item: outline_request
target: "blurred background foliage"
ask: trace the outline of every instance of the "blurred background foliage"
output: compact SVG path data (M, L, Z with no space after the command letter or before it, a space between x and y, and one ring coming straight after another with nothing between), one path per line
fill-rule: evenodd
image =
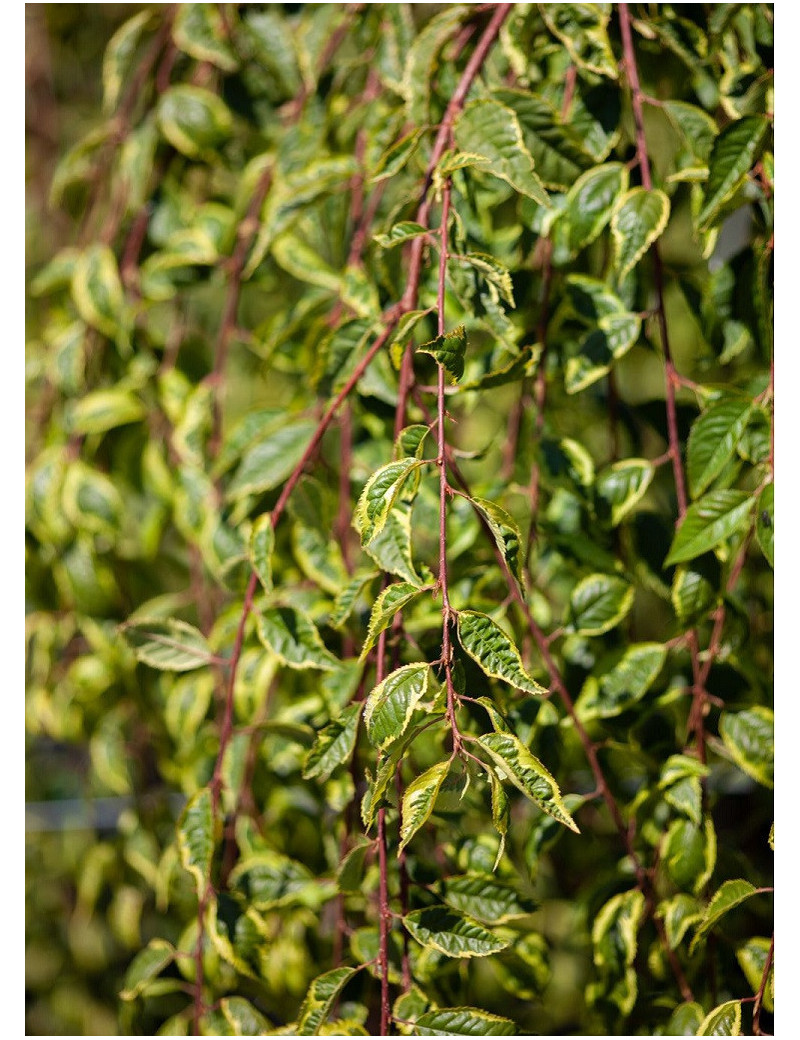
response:
M176 814L175 796L192 770L201 776L214 749L214 727L196 721L192 747L181 743L181 718L166 719L166 731L148 726L147 708L160 712L180 681L167 677L152 683L145 696L132 686L133 669L121 650L112 648L114 627L157 587L172 592L184 583L184 564L171 542L158 559L90 558L80 542L59 541L59 517L48 516L51 526L28 561L29 677L26 749L26 1006L28 1035L149 1035L178 1006L169 990L142 1005L119 1002L122 980L133 955L154 935L187 945L183 922L191 918L194 892L168 861ZM97 124L102 101L102 57L113 32L141 9L162 13L165 5L109 4L26 4L26 287L59 250L75 243L88 213L86 190L65 190L60 206L50 203L53 174L60 159ZM516 963L518 997L510 997L486 964L476 964L469 975L475 1003L511 1014L533 1033L586 1033L595 1025L584 996L592 975L591 920L618 887L609 831L600 858L596 842L571 842L568 864L562 846L538 861L535 891L543 906L539 923L553 950L547 975L534 954L527 968ZM722 853L721 877L770 877L772 855L765 839L772 817L771 796L731 768L718 770L715 821ZM638 410L630 422L640 454L655 455L665 444L662 358L641 341L614 368L621 407ZM460 416L457 435L467 475L501 471L508 416L519 390L512 384L482 397L480 408ZM303 398L296 372L275 370L255 352L233 351L226 400L228 430L249 410ZM669 286L666 305L677 367L712 382L728 379L703 321L675 280ZM323 963L315 963L314 917L300 908L272 945L276 976L285 987L286 1019ZM39 297L27 296L26 329L28 344L27 449L33 455L48 447L42 420L50 407L41 346L50 312ZM612 454L605 399L571 398L556 385L547 405L558 418L558 435L579 440L597 460ZM608 759L633 793L649 757L672 745L673 707L667 703L641 724L633 712L628 723L642 761L627 761L627 747L609 742ZM661 243L665 263L691 280L706 277L707 265L692 229L690 184L674 191L670 225ZM650 507L626 531L642 557L664 555L671 528L670 475L662 469L649 494ZM202 372L205 361L203 335L213 336L226 285L212 281L201 286L190 304L196 342L187 342L180 362L187 378ZM687 73L680 57L657 41L637 42L652 58L641 66L645 88L657 97L682 97ZM648 143L657 182L671 170L683 143L662 110L647 108ZM753 664L767 675L771 668L771 571L755 568L750 593L761 605L754 625L763 645L753 646ZM556 717L545 727L552 773L570 777L571 789L592 786L580 750L562 740ZM663 595L638 594L627 636L645 641L663 635ZM312 805L285 843L297 860L324 871L324 860ZM726 225L715 248L717 268L752 238L747 210ZM576 637L565 651L567 682L579 687L587 673L589 648ZM711 674L729 702L746 701L746 684L737 670L721 665ZM459 834L450 850L464 868L481 860L481 833ZM735 375L740 385L762 377L768 361L752 343ZM597 877L591 903L573 900L564 886L592 876L599 861L608 864L608 877ZM268 317L256 293L243 292L241 326L254 329ZM767 927L768 909L757 900L741 924L741 936ZM692 393L679 391L679 416L684 437L697 410ZM134 458L142 446L122 431L113 443L118 459ZM208 706L211 690L186 680L185 698ZM527 860L526 845L547 844L539 833L512 839L517 856ZM301 788L257 794L274 800L275 819L280 820L280 797L303 799ZM411 5L420 25L449 5ZM683 17L703 20L703 5L681 5ZM553 495L553 523L561 523L560 498ZM172 756L175 774L168 777L161 755ZM114 710L107 711L104 694L114 688ZM361 478L369 472L369 447L364 449ZM290 12L303 5L264 5ZM548 985L546 1002L533 1000ZM525 274L515 276L523 296Z

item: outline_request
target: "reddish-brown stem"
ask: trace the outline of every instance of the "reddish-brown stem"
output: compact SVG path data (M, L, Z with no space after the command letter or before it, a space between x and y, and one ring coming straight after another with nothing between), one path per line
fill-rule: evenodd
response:
M446 528L448 495L445 390L445 366L440 362L438 368L437 403L438 464L440 475L439 512L439 557L438 584L442 597L442 661L444 666L447 695L447 718L451 728L454 755L460 750L461 742L456 720L456 700L451 671L452 648L450 638L450 628L452 617L449 595L447 571L447 545ZM440 230L440 254L437 305L439 335L443 336L445 332L445 302L448 237L448 225L450 206L450 181L446 178L442 191L442 208Z

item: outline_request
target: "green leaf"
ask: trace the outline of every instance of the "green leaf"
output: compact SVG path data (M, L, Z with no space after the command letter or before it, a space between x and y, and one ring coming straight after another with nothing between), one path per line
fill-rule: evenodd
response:
M524 558L521 534L515 521L503 508L488 500L475 497L470 501L485 520L489 527L498 549L502 555L510 572L523 592L525 591Z
M310 905L319 904L319 894L328 898L335 893L330 892L326 895L319 890L322 884L305 866L274 850L265 850L244 856L236 865L230 875L230 884L235 892L246 900L247 905L258 911L267 911L290 905Z
M669 198L661 190L648 190L637 186L621 197L614 211L611 221L611 230L615 245L615 264L618 280L622 282L652 244L666 228L670 212Z
M742 903L757 893L757 889L747 881L742 879L725 881L714 895L706 908L691 944L690 949L690 955L700 942L726 913Z
M716 139L709 160L709 176L705 186L702 205L696 219L699 230L706 231L715 224L724 207L744 181L749 171L756 161L764 144L770 125L766 118L759 116L747 116L728 125Z
M465 325L461 325L450 332L439 336L434 340L418 347L416 352L430 355L447 371L453 382L457 382L464 374L464 361L467 343Z
M431 431L429 425L419 424L413 424L402 428L395 441L395 455L399 458L413 456L418 459L422 458L425 440Z
M362 707L362 703L355 703L344 708L339 717L331 722L320 731L313 746L306 757L303 769L303 778L308 779L315 777L327 779L335 768L350 760L355 746L358 723Z
M422 139L428 131L428 127L418 127L401 138L382 154L375 167L371 179L373 183L395 176L405 167L416 152Z
M373 236L374 241L383 249L391 249L421 235L426 235L430 233L427 227L412 221L403 221L393 225L388 234L377 234Z
M618 78L617 62L610 44L606 27L609 20L608 6L600 4L543 4L539 6L542 17L548 27L565 47L573 61L579 66L589 71L614 80Z
M187 84L180 84L171 87L161 95L156 111L156 116L159 128L164 137L177 151L190 158L203 158L213 149L223 143L231 133L233 122L230 110L216 94L198 86Z
M275 607L256 612L257 630L262 643L276 654L282 663L293 669L306 669L313 668L331 671L338 669L338 661L327 649L315 625L302 611L292 607Z
M616 626L629 612L633 602L634 588L622 579L614 576L599 573L586 576L571 592L569 607L569 629L585 635L593 636L601 634Z
M238 499L250 494L260 494L278 486L289 477L301 460L316 430L316 423L302 419L287 424L269 434L247 449L227 491L228 497Z
M386 629L392 622L396 613L426 590L406 582L390 584L379 595L373 606L370 618L367 636L361 651L360 660L365 660L369 652L374 645L380 633Z
M519 790L538 805L541 810L576 833L581 833L562 800L558 785L547 769L521 742L513 733L497 732L480 736L475 743L489 754L494 762Z
M545 99L527 91L511 88L502 88L493 90L493 97L515 112L519 121L525 143L534 161L534 167L546 188L565 191L573 184L587 164L586 157L570 126L562 124L553 106Z
M645 899L643 893L637 889L632 889L614 896L606 902L596 915L592 926L593 956L595 965L602 971L612 975L620 974L623 968L633 966L637 948L637 933L643 919L645 908Z
M87 324L112 339L124 333L126 307L123 289L115 256L108 246L96 244L86 249L76 260L72 278L72 295L80 316Z
M517 1035L513 1021L472 1007L456 1007L454 1008L441 1008L423 1013L415 1022L415 1031L420 1035L445 1036L506 1036Z
M417 777L407 786L403 795L400 836L401 840L398 849L398 854L410 841L413 836L428 820L432 812L440 789L450 767L450 759L436 764Z
M698 900L694 897L685 893L680 893L659 904L658 911L658 916L663 920L668 944L670 949L677 949L682 941L688 929L702 918L702 913Z
M770 565L774 568L774 485L771 481L760 494L757 505L756 536L763 553Z
M297 1028L297 1035L319 1035L321 1027L330 1013L337 998L349 980L356 974L359 969L350 967L338 967L319 976L311 984L298 1013Z
M193 875L199 893L203 892L209 880L215 842L215 825L212 795L209 787L203 787L187 803L178 821L178 843L182 866Z
M364 884L364 865L367 854L375 847L375 842L363 836L359 836L355 845L342 860L337 872L337 886L341 892L360 892Z
M665 100L662 108L679 131L694 157L706 164L710 157L714 141L719 132L716 122L707 112L697 106L681 101Z
M748 423L752 410L752 402L747 398L729 397L713 404L700 415L692 426L687 443L687 473L691 495L696 498L709 487L735 453L739 441Z
M269 592L272 588L272 556L275 538L271 514L266 513L259 516L252 526L249 543L249 551L250 561L265 591Z
M272 1031L271 1023L255 1008L251 1002L240 996L224 997L220 1002L220 1010L235 1036L260 1036L269 1035Z
M578 178L567 193L564 208L557 221L556 227L566 229L562 232L566 239L565 246L569 255L573 255L596 239L611 218L618 200L627 189L629 178L628 170L622 163L613 162L590 169ZM562 241L556 236L556 244Z
M343 628L365 590L377 578L377 572L373 570L361 573L357 573L349 583L340 589L336 596L328 622L333 628L339 629Z
M510 940L502 939L463 913L443 906L434 906L408 913L403 919L403 924L414 939L426 948L435 950L449 957L466 958L491 955L509 946Z
M155 978L174 960L175 951L171 944L161 939L152 939L147 946L137 954L126 971L124 985L119 995L122 1000L128 1001L133 1000L144 992L149 982Z
M302 84L301 74L299 70L294 38L289 21L277 10L269 8L255 9L247 9L244 21L249 39L252 43L256 61L267 69L275 77L283 99L293 98L300 91Z
M502 629L487 615L474 611L464 610L458 612L457 620L459 640L463 648L489 677L500 679L519 689L529 693L541 695L547 692L544 687L540 686L524 669L518 649Z
M185 622L175 619L143 618L137 617L135 621L125 622L119 629L133 649L138 660L156 669L170 671L187 671L207 665L214 658L203 634L195 627Z
M763 706L756 706L740 712L723 712L720 717L719 726L721 737L732 758L743 771L761 784L772 789L774 785L774 714L770 708Z
M466 264L478 271L490 287L490 291L496 303L501 299L510 307L515 307L512 279L507 267L493 256L485 253L471 252L451 258Z
M403 458L383 466L371 476L364 488L355 509L353 524L361 537L362 545L366 546L382 531L393 506L410 474L424 465L425 461L414 458Z
M108 114L114 111L120 100L125 83L129 81L133 58L145 28L152 18L152 11L141 11L123 23L108 42L103 58L102 72L103 92L103 111Z
M645 899L640 890L634 889L614 896L602 907L595 917L592 927L593 954L594 962L609 990L607 997L618 1006L624 1015L629 1015L635 1003L637 992L637 978L633 968L637 947L637 934L643 918L645 909Z
M498 849L493 867L495 871L504 853L506 838L510 821L510 805L508 797L502 783L494 770L489 773L490 778L492 823L500 838Z
M715 547L741 529L753 509L753 500L747 493L728 489L710 492L689 507L676 533L668 554L664 562L665 566L690 560Z
M410 664L402 667L392 672L373 689L367 697L364 712L364 720L368 736L372 744L382 750L403 735L419 702L425 697L429 689L430 669L427 664Z
M651 463L644 459L630 458L613 464L598 475L596 485L596 495L602 506L601 515L610 516L611 526L617 526L621 521L642 498L652 482L656 470Z
M390 357L395 368L399 370L403 357L413 329L426 315L430 313L430 309L408 311L399 321L389 347Z
M771 944L770 940L764 937L753 937L739 946L736 951L737 960L754 994L759 991ZM769 970L767 984L764 991L762 1004L768 1012L774 1013L774 1004L771 993L773 987L774 965Z
M468 4L451 4L431 18L419 33L412 35L405 58L401 88L401 92L407 103L406 108L407 121L416 126L430 122L433 94L429 85L435 80L441 61L441 52L448 40L453 36L471 12Z
M540 180L533 170L533 160L525 145L519 121L514 111L497 101L485 98L470 102L462 111L455 125L455 138L460 150L485 157L483 169L507 182L518 192L532 199L541 206L550 207L550 201Z
M369 830L373 825L376 813L383 801L389 786L394 780L398 764L404 750L401 745L392 749L380 762L373 782L369 773L367 773L368 787L361 804L361 814L365 829Z
M524 917L534 912L536 905L534 901L520 894L512 884L498 880L490 874L469 873L463 875L446 878L441 884L441 896L447 904L489 924L501 924Z
M664 664L668 652L661 643L641 643L628 645L617 657L616 663L609 669L598 676L589 676L575 706L581 720L615 717L639 701L653 684Z
M720 1005L707 1015L697 1030L696 1036L716 1035L721 1036L741 1036L741 1002L737 1000L731 1000Z
M222 18L216 5L208 3L192 3L179 6L173 30L173 38L179 48L200 62L208 62L227 72L235 71L239 65L237 59L225 38L225 30Z
M710 876L716 856L716 840L711 820L707 821L704 829L687 819L674 820L670 826L665 837L662 849L662 862L670 879L678 888L697 894Z
M696 559L689 565L679 566L676 570L671 592L671 600L678 619L684 626L706 614L717 601L720 572L720 567L716 557L709 553Z
M419 586L423 583L414 566L411 550L411 508L404 503L396 500L382 530L374 536L364 548L366 553L382 570L392 574L408 582Z
M104 474L85 465L80 460L76 460L67 468L63 489L62 504L65 516L77 529L113 538L118 534L124 513L123 499L116 487Z
M626 312L603 315L599 319L597 325L580 343L580 353L567 359L565 370L565 388L569 394L578 393L608 373L614 361L623 356L633 345L639 336L642 321L638 315Z

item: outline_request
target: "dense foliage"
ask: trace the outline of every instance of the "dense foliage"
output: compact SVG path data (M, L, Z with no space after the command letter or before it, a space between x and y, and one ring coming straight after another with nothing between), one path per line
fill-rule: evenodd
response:
M773 713L772 6L764 4L184 5L137 8L106 43L102 111L57 165L49 196L72 240L35 271L28 310L27 645L28 800L85 809L35 817L28 838L28 1032L239 1035L733 1034L770 1031L772 1022Z

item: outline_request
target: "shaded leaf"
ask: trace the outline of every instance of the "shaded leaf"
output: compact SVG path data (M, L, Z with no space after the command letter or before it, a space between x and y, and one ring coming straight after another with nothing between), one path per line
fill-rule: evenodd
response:
M462 111L455 125L455 136L459 148L463 151L483 156L485 160L483 169L504 180L517 191L529 197L542 206L550 206L548 196L540 180L533 170L533 160L524 143L520 125L515 113L509 108L497 101L489 99L481 99L470 102Z
M209 787L203 787L189 801L181 814L178 824L178 843L182 865L193 875L199 892L203 892L208 882L214 850L214 822L212 794Z
M214 658L203 634L195 627L178 619L138 618L134 621L130 621L120 626L121 631L139 660L153 668L170 671L188 671L208 664Z
M234 500L249 494L259 494L277 487L292 473L301 460L316 429L315 422L301 419L287 424L273 431L247 448L226 493Z
M426 664L410 664L402 667L391 673L374 688L367 697L364 712L364 721L370 741L377 747L384 749L404 733L418 704L427 695L430 678L430 667Z
M569 628L584 635L599 635L616 626L627 614L632 606L634 595L634 588L621 578L604 574L592 574L580 581L571 593L569 607Z
M513 1021L475 1008L466 1007L441 1008L423 1013L415 1022L415 1028L418 1035L447 1036L506 1036L517 1035Z
M774 568L774 485L771 481L760 494L757 505L756 536L763 553L770 565Z
M521 895L513 885L499 880L489 874L468 873L463 875L448 877L441 884L441 896L446 903L456 909L461 910L479 920L491 924L501 924L524 917L534 912L536 904L533 900Z
M433 906L407 914L403 919L403 924L414 939L427 948L436 950L449 957L466 958L491 955L509 946L509 940L500 938L480 924L461 912L442 906Z
M653 465L645 459L625 459L613 464L598 475L596 485L596 494L603 506L603 513L610 516L611 525L616 526L642 498L652 482L655 472Z
M303 612L291 607L275 607L256 612L257 630L262 643L274 652L283 663L294 669L318 668L324 670L336 670L339 662L327 649L315 625Z
M714 1035L721 1036L741 1036L741 1001L733 1000L724 1003L715 1008L702 1022L697 1031L696 1036Z
M335 768L349 760L354 750L357 732L358 722L362 707L362 703L355 703L344 708L338 718L332 721L319 732L313 746L306 757L303 769L303 778L308 779L315 777L328 778Z
M758 157L769 130L769 120L760 116L747 116L728 125L714 142L709 161L709 176L705 186L702 205L696 219L698 228L702 231L708 230L716 221L726 202L731 199Z
M450 759L436 764L417 777L406 787L402 802L402 823L400 831L401 840L398 849L398 854L409 842L413 836L429 819L441 787L450 767Z
M123 988L119 995L122 1000L133 1000L144 992L148 983L159 975L174 959L175 951L171 944L161 939L152 939L147 946L137 954L126 971Z
M772 788L774 784L774 713L766 706L755 706L740 712L723 712L720 717L719 727L722 740L735 762L744 772L763 785Z
M358 969L350 967L338 967L319 976L311 984L298 1013L297 1028L298 1035L319 1035L321 1027L333 1008L333 1004L349 980L357 973Z
M495 503L485 499L474 497L470 501L487 522L498 549L521 590L525 590L524 565L524 555L520 531L514 519L503 509Z
M272 523L272 517L268 512L260 516L253 524L250 535L249 548L250 561L265 591L269 592L272 588L272 554L274 547L274 529Z
M467 343L465 325L461 325L450 332L439 336L434 340L418 347L416 352L430 355L447 371L453 381L457 382L464 374L464 361Z
M619 282L624 279L666 227L670 212L669 198L661 190L648 190L636 186L620 198L611 220L611 228L615 246L615 265Z
M221 144L230 134L233 124L231 112L222 100L215 94L201 87L189 84L178 84L171 87L161 95L156 111L158 126L166 140L184 155L190 158L200 158Z
M360 534L362 545L367 545L382 531L393 506L410 474L424 465L425 461L414 458L403 458L383 466L370 477L361 494L354 513L353 525Z
M538 805L541 810L576 833L580 832L562 799L558 785L547 769L521 742L513 733L497 732L477 737L477 745L488 753L493 761L519 790Z
M377 640L380 633L386 629L392 622L396 613L419 596L426 589L404 582L390 584L379 595L372 608L367 635L359 659L364 661Z

